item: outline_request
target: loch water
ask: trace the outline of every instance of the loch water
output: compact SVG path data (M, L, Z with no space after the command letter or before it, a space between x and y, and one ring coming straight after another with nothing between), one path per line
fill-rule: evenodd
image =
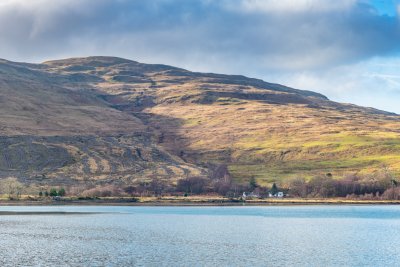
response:
M305 206L176 207L110 206L38 206L0 207L0 266L400 266L400 206L382 205L359 206L335 205Z

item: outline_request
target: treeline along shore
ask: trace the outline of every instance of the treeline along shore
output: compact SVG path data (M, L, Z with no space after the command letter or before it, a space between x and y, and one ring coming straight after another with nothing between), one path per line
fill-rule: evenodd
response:
M211 195L197 195L199 196L181 197L174 197L170 196L160 197L108 197L82 198L78 197L48 198L33 198L30 196L23 196L19 199L15 200L3 199L0 200L0 206L51 206L55 205L60 206L66 205L79 206L90 206L94 205L101 206L259 206L282 205L400 205L400 200L374 200L338 198L284 198L276 199L272 198L258 199L235 199ZM0 214L1 215L8 215L6 214Z
M356 203L400 203L400 187L396 176L387 169L383 170L372 175L346 175L342 177L335 177L329 173L309 178L301 177L294 177L289 179L277 180L270 184L260 185L255 177L251 177L245 182L236 182L230 175L226 167L221 169L219 175L207 177L189 177L180 179L173 185L170 181L155 178L148 181L142 181L128 185L118 185L117 183L101 185L97 184L63 185L46 186L36 185L25 185L16 178L10 177L0 181L1 204L25 203L42 204L133 204L197 204L224 205L249 203L247 204L283 204Z

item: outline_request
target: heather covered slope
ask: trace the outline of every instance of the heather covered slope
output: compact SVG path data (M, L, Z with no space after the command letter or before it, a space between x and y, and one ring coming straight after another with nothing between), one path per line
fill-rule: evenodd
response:
M311 176L329 172L339 176L348 173L372 173L385 165L399 173L400 169L400 116L372 109L329 101L325 96L313 92L297 90L283 86L241 76L198 73L164 65L144 64L120 58L106 57L90 57L51 61L40 64L23 64L4 61L0 62L0 110L1 134L4 141L1 147L2 159L0 173L21 173L20 177L52 177L45 181L67 181L84 180L129 183L160 178L173 182L180 178L199 175L207 176L212 174L215 165L227 165L236 180L243 181L255 176L261 184L293 176ZM20 158L31 154L24 160L25 166L18 165Z
M92 85L80 76L55 74L45 70L42 65L23 64L1 61L0 66L0 171L1 177L16 176L22 181L45 184L73 184L78 182L93 183L102 183L117 182L121 184L129 184L139 179L144 180L159 177L175 180L184 175L197 175L203 171L170 154L155 144L153 136L139 118L111 107L109 103L91 91Z
M89 92L80 89L72 90L63 86L71 83L69 76L55 75L33 69L28 65L19 65L8 62L0 62L0 119L1 123L0 134L5 135L61 135L103 133L124 133L143 130L144 126L141 121L131 115L122 113L110 107L106 103Z

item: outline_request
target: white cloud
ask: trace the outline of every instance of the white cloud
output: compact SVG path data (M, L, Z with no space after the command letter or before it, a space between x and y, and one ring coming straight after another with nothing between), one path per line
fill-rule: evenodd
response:
M280 13L284 12L286 13L311 12L323 12L342 11L347 10L354 6L357 3L356 0L334 0L336 1L328 0L295 0L297 1L289 0L241 0L240 4L236 5L237 9L244 11L257 12L276 13ZM232 0L229 5L229 0L226 3L231 7L233 7Z
M398 25L389 18L370 13L367 8L356 5L354 0L299 0L295 1L283 0L231 0L222 2L201 0L186 1L182 0L156 0L150 1L130 0L109 1L103 0L3 0L0 10L0 34L2 38L0 45L0 57L25 60L36 58L54 56L70 51L71 56L82 53L82 47L92 48L92 54L105 52L124 53L125 57L137 59L144 58L148 55L157 55L161 58L171 58L184 65L194 65L190 61L191 55L198 55L205 63L218 61L222 64L226 62L226 68L231 70L235 58L240 57L243 63L252 63L255 69L279 71L324 68L361 60L372 56L388 53L399 48L400 37L397 31ZM232 5L240 9L270 11L276 15L252 13L237 13L225 6ZM279 16L274 13L276 10L284 12ZM296 14L285 15L288 10ZM182 57L188 60L182 62Z
M323 71L309 71L270 75L263 77L267 80L285 84L293 87L298 88L321 92L327 96L332 100L340 102L352 103L364 106L369 106L388 111L395 112L400 114L400 107L397 100L400 99L400 75L398 71L400 67L400 58L390 58L378 57L354 64L333 68Z
M364 0L223 0L219 1L205 0L54 0L0 0L0 57L11 60L35 62L58 58L95 55L113 55L146 62L170 64L197 71L216 72L247 75L285 84L299 88L323 92L334 100L372 105L385 109L394 110L393 105L381 103L374 104L368 96L374 95L376 99L388 98L388 104L394 98L389 95L398 96L398 79L392 76L397 74L398 68L394 71L377 67L366 69L364 63L375 57L386 58L391 55L396 59L400 50L399 18L379 14ZM388 64L384 59L375 64Z

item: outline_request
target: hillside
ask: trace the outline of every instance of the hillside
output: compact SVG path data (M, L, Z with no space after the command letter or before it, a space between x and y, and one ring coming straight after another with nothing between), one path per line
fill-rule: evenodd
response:
M132 184L157 178L173 183L182 178L193 176L211 176L217 166L226 164L235 181L247 181L254 175L260 184L265 184L288 177L301 176L307 177L328 173L339 176L352 173L372 173L386 167L400 175L400 116L370 108L332 102L322 95L314 92L298 90L242 76L199 73L164 65L144 64L120 58L106 57L90 57L51 61L40 64L31 64L0 61L0 173L3 177L12 175L27 183L60 185L80 183L103 184L111 183Z

